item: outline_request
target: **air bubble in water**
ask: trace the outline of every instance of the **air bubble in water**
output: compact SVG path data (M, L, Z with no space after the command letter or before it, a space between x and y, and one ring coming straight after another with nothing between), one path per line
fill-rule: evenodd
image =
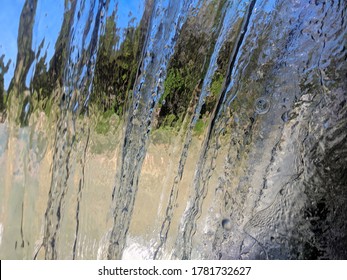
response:
M268 112L270 108L270 102L267 98L261 97L255 101L255 110L257 114L264 114Z
M222 225L223 229L227 230L231 230L232 227L230 219L225 218L225 219L222 220Z

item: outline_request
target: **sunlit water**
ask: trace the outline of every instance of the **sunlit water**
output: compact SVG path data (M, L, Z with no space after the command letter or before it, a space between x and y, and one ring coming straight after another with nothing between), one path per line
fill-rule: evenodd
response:
M346 133L347 129L346 97L347 93L347 3L343 1L229 1L215 0L145 1L72 1L65 4L35 0L28 0L18 5L6 0L2 3L1 22L9 27L0 30L0 259L345 259L347 255L347 161Z

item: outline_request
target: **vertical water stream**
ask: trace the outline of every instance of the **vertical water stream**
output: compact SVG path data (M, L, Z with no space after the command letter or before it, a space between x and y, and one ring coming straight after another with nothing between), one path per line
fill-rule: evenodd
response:
M20 4L4 0L0 14L0 23L10 27L0 31L0 258L31 259L120 259L124 258L167 259L341 259L346 257L347 208L346 145L347 112L346 108L347 36L347 1L178 0L125 1L121 0L72 0L48 4L42 0L27 0Z

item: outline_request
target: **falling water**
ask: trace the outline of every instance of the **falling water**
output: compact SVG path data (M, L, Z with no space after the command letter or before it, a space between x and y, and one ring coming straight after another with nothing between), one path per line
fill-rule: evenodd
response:
M347 257L346 244L347 157L346 140L347 5L345 1L179 0L124 1L120 0L57 1L49 4L41 0L27 0L20 4L7 0L1 3L0 24L9 27L0 32L0 258L5 259L328 259L343 259Z

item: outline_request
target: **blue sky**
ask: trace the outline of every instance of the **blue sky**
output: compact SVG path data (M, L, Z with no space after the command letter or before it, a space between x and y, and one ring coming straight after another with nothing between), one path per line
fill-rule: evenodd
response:
M0 7L1 5L0 14L0 56L5 54L5 63L11 59L11 63L10 68L8 72L5 76L5 89L7 89L10 80L13 76L17 53L17 38L19 22L20 14L25 1L23 0L0 0Z
M141 1L136 0L138 1L131 0L133 1L120 0L122 1L118 1L118 5L117 18L118 16L117 22L117 26L121 28L127 27L128 23L128 22L131 17L135 17L136 19L134 23L136 26L141 18L138 18L142 16L144 10L144 6L145 0ZM130 12L131 14L130 18L129 17Z

